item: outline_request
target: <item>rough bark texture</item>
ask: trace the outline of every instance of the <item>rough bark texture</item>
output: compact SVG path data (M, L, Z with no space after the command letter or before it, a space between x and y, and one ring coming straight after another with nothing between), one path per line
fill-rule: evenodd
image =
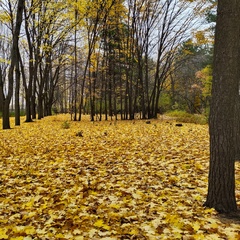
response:
M236 115L235 116L235 126L234 124L235 129L235 131L234 129L236 139L235 140L235 159L236 161L240 161L240 95L238 96L238 100L236 101L235 110ZM239 90L239 94L240 94L240 89ZM239 85L240 87L240 84Z
M235 172L234 168L236 153L236 138L235 129L236 105L239 93L239 78L240 74L239 67L239 56L240 20L240 0L218 0L218 6L217 23L216 27L214 56L212 98L210 116L210 159L209 180L207 200L206 200L205 206L214 208L219 212L224 213L235 212L237 208L235 197Z

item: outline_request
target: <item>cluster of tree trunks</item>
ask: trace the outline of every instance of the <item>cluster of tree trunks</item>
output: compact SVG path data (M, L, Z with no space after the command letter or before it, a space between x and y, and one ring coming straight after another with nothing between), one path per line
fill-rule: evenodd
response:
M2 70L0 70L0 100L2 100L2 107L1 105L3 116L2 115L3 120L3 129L9 129L10 127L10 122L9 117L10 113L9 108L11 100L13 95L14 75L15 69L16 71L16 91L19 91L20 78L19 65L19 48L18 46L22 20L24 5L25 0L19 0L18 2L16 16L16 20L13 30L12 28L13 33L13 37L11 49L10 66L8 72L8 86L7 93L4 93L3 81L2 76ZM19 123L20 113L16 111L16 124L18 125Z
M15 19L17 15L11 1L0 2L0 7L11 17L9 22L1 23L4 29L10 29L13 40L13 59L5 59L12 63L7 70L9 79L2 79L0 83L2 99L5 105L0 107L4 116L4 128L8 128L9 105L13 95L16 120L15 124L19 125L20 103L23 98L27 123L36 118L40 119L47 115L51 115L53 104L57 111L72 112L74 120L81 120L82 113L89 113L92 120L116 116L120 113L122 119L133 119L136 113L141 113L141 118L155 118L159 112L160 97L164 83L174 68L179 47L189 38L190 30L194 23L195 13L201 9L204 4L200 3L195 4L193 9L191 1L174 1L131 0L123 2L122 0L96 1L86 1L86 6L79 5L78 1L67 1L63 3L47 1L16 1L23 6L20 12L24 22L22 29L14 27L20 19ZM20 42L17 35L20 30L22 31ZM15 48L16 38L19 43ZM10 92L5 93L6 86ZM4 39L0 39L1 44ZM4 65L1 61L0 66Z

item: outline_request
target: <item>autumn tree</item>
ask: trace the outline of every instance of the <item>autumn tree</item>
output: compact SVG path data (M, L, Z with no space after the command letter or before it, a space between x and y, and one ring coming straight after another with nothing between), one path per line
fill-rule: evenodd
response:
M88 78L90 82L88 83L91 85L91 73L89 70L91 66L91 59L93 54L96 49L97 44L100 39L99 38L100 33L102 30L103 23L105 22L109 15L111 9L115 3L115 0L108 1L104 1L94 0L95 1L88 2L88 4L86 8L85 19L85 23L84 25L86 30L87 44L86 62L85 65L82 78L80 94L79 111L79 120L81 120L81 118L84 102L84 96L85 86L87 78ZM94 114L93 112L91 119L93 120L93 116ZM91 110L95 109L92 106ZM91 86L90 87L91 90Z
M142 114L142 118L147 118L149 107L149 66L148 62L151 55L152 47L151 47L154 43L154 38L153 34L158 27L159 22L160 8L162 11L163 7L160 1L148 1L150 0L143 1L139 1L135 0L129 10L132 11L132 16L133 36L135 48L135 56L137 68L137 76L135 82L136 87L135 91L134 104L133 106L134 112L137 110L137 106L139 106L141 110Z
M7 77L7 71L9 63L10 47L10 43L6 36L8 35L7 27L1 22L0 28L1 26L0 45L0 112L2 115L3 109L4 90L4 86L6 85ZM2 17L3 19L3 16Z
M218 212L223 213L235 212L237 208L235 196L235 159L236 155L235 146L239 144L236 140L236 134L239 134L239 128L236 128L236 123L235 119L239 119L235 106L239 104L239 81L240 69L239 65L240 49L239 41L240 31L240 22L239 18L240 10L240 2L233 0L219 0L218 4L214 55L213 74L212 97L211 103L210 118L210 164L208 190L205 206L215 208Z
M165 82L173 68L174 61L177 55L178 48L190 35L189 29L194 29L196 22L196 13L203 9L204 3L198 2L193 4L189 1L147 1L129 0L128 3L129 12L128 16L129 36L129 55L131 60L128 64L133 71L133 66L137 66L136 71L137 73L135 77L132 72L127 71L126 94L129 101L128 109L132 119L132 110L135 114L136 110L141 113L143 118L148 118L157 117L159 110L160 95L162 91ZM149 63L152 59L156 63L150 67L155 69L149 69Z
M3 129L10 129L10 118L9 120L10 114L10 108L9 110L11 100L13 96L14 86L14 71L19 63L18 54L18 49L19 39L22 21L23 10L25 1L23 0L19 0L17 3L16 16L14 22L13 20L14 26L12 29L12 42L10 58L10 64L7 79L8 77L7 91L4 95L3 90L3 86L2 88L3 83L1 79L0 80L1 89L2 93L1 94L3 97L3 103L2 107L3 113ZM11 10L11 4L9 1L9 7Z
M186 41L189 36L187 33L189 28L195 29L196 25L196 13L201 10L204 4L200 3L196 3L195 7L188 1L166 1L163 6L164 11L163 12L160 20L160 24L158 30L158 40L156 46L157 51L156 64L156 68L154 76L154 82L153 87L151 91L150 100L151 107L149 115L152 117L156 117L158 112L159 104L160 94L163 88L164 83L172 70L172 67L177 54L178 49L182 42ZM181 25L177 24L181 21ZM190 8L193 11L189 11Z
M189 39L182 44L179 48L174 62L173 69L166 83L164 91L170 95L173 108L177 108L180 110L184 110L191 113L201 113L204 106L205 108L205 95L210 93L206 93L208 85L207 84L208 79L206 79L207 69L205 69L206 66L211 64L212 60L211 48L204 44L200 44L194 43L192 39ZM205 91L205 93L202 92Z
M101 39L101 44L99 50L98 56L103 53L101 58L97 57L102 61L98 64L101 75L99 79L101 83L98 87L100 90L99 98L100 102L100 119L102 114L103 98L104 100L104 107L105 119L108 119L108 114L112 118L114 114L116 120L117 118L117 113L120 108L122 112L123 99L122 94L123 63L125 61L123 60L124 52L123 47L126 37L124 33L125 26L122 20L125 16L124 12L126 11L122 0L115 0L107 16L102 24Z
M25 42L28 42L22 48L21 58L20 56L21 71L25 93L26 117L26 122L31 122L33 118L36 118L35 104L36 82L38 66L41 59L39 59L39 54L42 34L39 39L38 31L40 27L38 23L36 27L36 22L40 23L40 19L36 16L41 15L41 4L37 1L33 2L27 1L24 8L24 19L25 25L24 23L25 33ZM39 9L39 13L36 12L35 9Z
M21 68L23 83L25 89L26 109L26 121L29 122L36 118L37 113L38 115L38 119L40 119L47 115L51 115L51 110L54 100L54 93L62 64L64 51L67 36L71 31L73 26L69 22L68 16L65 9L65 5L58 3L53 3L50 1L27 1L24 11L25 29L25 42L22 43L22 52L25 57L21 60Z

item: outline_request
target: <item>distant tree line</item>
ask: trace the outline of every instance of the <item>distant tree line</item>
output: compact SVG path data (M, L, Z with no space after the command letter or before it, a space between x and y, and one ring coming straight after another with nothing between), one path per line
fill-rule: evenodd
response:
M54 112L71 113L73 120L81 120L82 114L90 114L92 121L111 118L134 119L137 112L142 118L156 118L158 113L169 109L180 108L196 113L201 112L206 108L208 91L206 84L211 74L211 46L205 33L197 29L201 23L200 19L214 6L210 1L186 1L169 0L165 1L149 0L103 0L47 1L9 0L0 3L0 111L2 115L4 129L10 128L10 109L14 111L16 125L20 125L20 115L22 109L26 117L25 121L30 122L34 119L50 115ZM168 102L164 107L163 102Z

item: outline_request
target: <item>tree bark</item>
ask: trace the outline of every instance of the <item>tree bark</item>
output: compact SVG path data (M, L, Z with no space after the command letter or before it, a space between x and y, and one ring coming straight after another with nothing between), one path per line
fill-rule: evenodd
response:
M3 102L4 98L3 83L3 77L2 68L0 65L0 113L4 112L3 111Z
M208 192L205 206L214 208L221 213L229 213L237 210L235 195L235 154L236 144L235 125L236 110L235 106L236 102L239 98L239 80L240 70L239 66L240 48L239 44L240 30L240 21L239 17L240 11L240 1L234 0L218 0L218 6L217 21L215 39L214 61L213 68L213 76L212 97L210 115L210 166L209 173Z
M235 159L236 161L240 161L240 96L239 94L237 101L236 99L235 110L235 114L236 112L235 119L235 125L234 123L235 131L234 129L235 135ZM240 89L239 92L240 94Z
M15 125L18 126L20 125L20 101L19 97L20 91L20 75L21 77L19 62L19 56L17 61L18 61L16 65L15 76L16 76L15 79Z

